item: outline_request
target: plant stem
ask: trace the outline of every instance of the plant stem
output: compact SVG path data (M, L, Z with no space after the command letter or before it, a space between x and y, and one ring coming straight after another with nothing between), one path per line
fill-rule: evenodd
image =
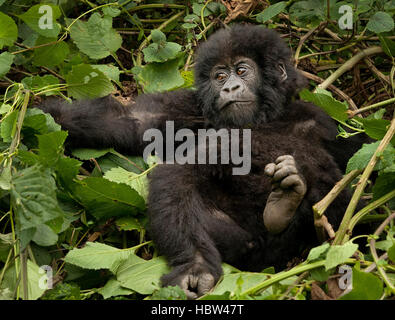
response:
M358 114L359 114L363 112L377 108L391 103L395 102L395 98L390 98L392 99L389 99L382 101L379 102L359 109L351 113L349 117L351 118Z

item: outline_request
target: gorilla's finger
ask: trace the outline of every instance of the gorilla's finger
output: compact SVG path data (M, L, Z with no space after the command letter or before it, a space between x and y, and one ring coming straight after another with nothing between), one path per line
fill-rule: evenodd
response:
M304 195L306 192L306 187L304 182L299 175L295 174L293 175L291 175L282 180L280 186L281 188L285 189L293 187L294 191L301 195Z
M290 155L284 155L279 157L278 157L275 162L277 164L285 160L290 160L294 161L294 157Z
M298 172L296 168L297 167L291 166L286 166L275 172L273 179L274 181L278 181L285 178L286 177L292 174L296 174Z
M267 176L272 177L274 174L276 166L274 163L270 163L265 166L264 172Z
M214 278L211 274L207 273L203 274L202 273L199 277L198 290L198 296L200 296L206 293L212 289L215 283L215 279Z

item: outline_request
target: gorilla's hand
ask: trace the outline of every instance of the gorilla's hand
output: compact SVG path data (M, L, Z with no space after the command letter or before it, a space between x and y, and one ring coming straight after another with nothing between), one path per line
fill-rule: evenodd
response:
M298 207L303 199L307 189L303 176L299 174L293 157L289 155L284 155L277 158L275 163L269 163L265 168L265 174L272 178L272 190L267 201L263 216L265 226L270 233L276 234L281 232L288 226Z

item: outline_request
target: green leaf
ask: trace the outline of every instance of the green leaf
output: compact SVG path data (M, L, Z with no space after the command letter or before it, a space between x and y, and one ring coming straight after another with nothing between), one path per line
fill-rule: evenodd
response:
M113 168L108 171L104 174L104 178L117 183L124 183L128 185L139 193L141 197L145 200L147 200L148 194L148 179L146 173L138 174L126 170L120 167L116 167L118 168Z
M59 79L52 75L46 75L42 76L38 76L26 77L22 80L22 83L26 89L33 90L40 90L44 88L45 87L56 84L59 84ZM45 92L45 96L49 96L55 94L59 92L59 90L55 89L51 90L49 90Z
M67 74L65 78L68 85L68 95L76 98L77 99L86 99L99 97L103 97L111 93L114 89L114 88L110 80L100 71L87 64L81 64L72 67L72 71Z
M94 158L98 158L112 151L111 150L110 148L104 149L99 149L81 148L77 148L79 149L75 149L72 151L72 155L80 159L81 160L88 160Z
M327 252L330 246L330 244L329 243L325 243L317 247L311 249L309 254L307 258L307 261L314 261L320 258L323 254Z
M102 243L94 242L87 242L85 247L81 249L76 248L68 252L64 260L68 263L87 269L92 269L96 270L101 269L108 269L115 272L119 265L122 261L128 259L129 255L134 255L134 249L132 248L122 250L117 248L106 245Z
M326 271L324 267L319 267L321 268L317 268L310 270L310 273L312 278L317 281L325 281L329 278L330 274L330 271Z
M350 241L342 245L334 245L329 248L326 258L325 265L325 270L328 270L338 265L343 263L350 257L351 257L358 248L358 245L353 243Z
M33 64L37 66L44 66L50 68L58 65L64 61L68 55L70 50L68 44L63 41L51 45L40 47L34 50ZM36 45L39 45L53 42L57 40L56 38L51 38L39 37L37 41L36 40Z
M174 59L163 63L151 63L139 69L135 68L132 69L133 73L138 77L138 79L144 87L144 91L147 93L156 92L160 92L169 90L177 88L184 84L184 80L181 76L178 70L178 59Z
M47 276L40 270L39 266L34 263L30 260L27 260L27 274L28 300L36 300L41 297L47 288L45 287ZM6 271L3 280L0 285L0 289L8 288L12 292L16 292L16 284L18 283L14 265L10 265ZM24 283L25 282L21 281L20 294L23 298L24 287Z
M346 173L356 169L364 169L367 165L375 152L381 141L377 141L377 142L369 144L363 144L362 148L355 153L350 159L347 164ZM378 161L374 169L376 170L380 170L384 168L388 165L393 163L393 160L395 156L395 149L392 145L388 145L384 151L380 156Z
M17 40L18 34L18 30L17 26L12 18L5 14L1 12L0 13L0 49L1 49L5 46L11 46Z
M92 215L98 219L104 218L126 216L126 215L135 214L139 211L145 209L145 204L144 200L135 190L124 184L115 183L103 178L89 177L79 182L74 188L73 193L82 204Z
M181 47L179 44L172 42L166 42L162 45L159 45L156 43L151 44L143 50L144 56L145 61L149 63L150 62L165 62L172 59L176 58L178 53L181 51Z
M271 19L280 13L283 12L287 5L287 2L283 1L271 5L262 12L257 15L256 18L257 22L261 23L265 23L267 21Z
M63 145L67 137L67 132L63 131L56 131L58 132L53 132L46 134L38 136L39 148L39 154L41 162L47 167L51 167L55 165L55 164L63 153Z
M18 110L14 110L3 118L1 122L1 127L0 131L1 137L2 138L4 142L11 142L14 134L15 132L18 115Z
M165 34L161 31L157 29L155 29L151 31L151 37L153 42L159 44L166 42L166 38Z
M42 169L36 165L19 171L13 176L11 192L11 201L15 210L17 225L20 230L35 228L50 221L63 216L63 212L60 208L57 201L56 194L57 187L49 169Z
M316 105L323 109L326 113L334 119L341 122L345 122L348 118L347 110L347 106L343 103L333 98L332 96L325 93L313 93L306 89L299 92L301 99L311 102Z
M33 6L26 12L19 16L29 27L42 36L51 38L55 37L59 34L61 27L56 21L61 15L59 7L55 5L49 4L38 4Z
M41 224L36 227L36 230L32 239L35 243L41 246L50 246L56 244L57 240L58 240L58 236L49 226L45 224Z
M388 255L389 259L393 262L395 262L395 243L389 248L388 253Z
M4 52L0 54L0 78L4 77L9 71L14 60L14 55L8 52Z
M352 290L348 293L341 297L340 296L340 300L376 300L380 299L383 293L383 284L381 280L371 273L368 273L357 270L354 266L352 274Z
M390 123L390 121L383 119L370 119L358 118L357 121L362 122L364 128L367 135L376 140L380 140L383 138L387 131L389 127ZM395 144L395 139L394 137L391 141L392 144Z
M185 292L178 286L170 286L162 288L161 288L153 293L153 294L150 299L151 300L187 300L187 298Z
M376 180L372 190L373 192L373 200L376 200L383 196L389 192L395 189L395 172L391 172L387 173L384 173L380 174Z
M134 292L134 291L127 288L122 287L119 281L118 282L115 278L111 278L106 284L105 286L98 290L98 292L102 295L104 299L107 299L111 297L123 295L128 295Z
M87 22L79 20L75 22L71 28L70 33L71 38L80 50L92 59L101 59L106 57L118 50L121 46L122 42L122 38L112 27L112 18L109 16L101 17L99 13L95 12L91 16Z
M99 65L92 65L91 64L92 68L97 69L107 76L109 79L120 85L120 79L119 81L120 72L119 68L112 65L106 65L103 64Z
M154 291L159 289L160 285L159 285L161 276L170 271L166 260L162 257L155 258L150 260L144 260L135 255L132 255L119 266L117 273L117 279L123 287L125 287L145 295L152 294Z
M223 280L220 282L218 284L210 294L215 295L221 295L228 291L229 292L234 293L240 290L240 285L237 283L241 281L241 291L245 291L255 286L259 283L262 282L269 277L265 274L261 273L245 272L240 272L238 273L233 273L224 275Z
M124 217L117 219L116 222L117 227L121 230L130 231L135 230L139 231L139 232L143 230L143 228L141 224L138 219L131 217Z
M395 57L395 42L388 38L381 35L379 35L379 39L384 52L389 56L391 57Z
M375 33L379 33L392 31L394 28L394 23L393 18L389 14L385 12L379 11L374 14L369 20L367 24L367 29Z

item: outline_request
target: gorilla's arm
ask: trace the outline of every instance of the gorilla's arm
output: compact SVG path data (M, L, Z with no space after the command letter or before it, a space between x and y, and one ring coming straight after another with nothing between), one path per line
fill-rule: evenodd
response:
M119 151L131 154L141 154L147 142L142 140L145 130L153 128L163 131L167 120L173 120L176 128L193 128L198 124L202 125L202 119L199 113L195 92L191 90L179 90L171 92L156 94L145 94L138 96L134 104L124 106L111 96L91 100L75 101L71 105L65 102L53 99L47 101L39 108L51 114L57 123L61 125L63 130L68 130L68 143L73 147L85 147L98 148L113 147Z

